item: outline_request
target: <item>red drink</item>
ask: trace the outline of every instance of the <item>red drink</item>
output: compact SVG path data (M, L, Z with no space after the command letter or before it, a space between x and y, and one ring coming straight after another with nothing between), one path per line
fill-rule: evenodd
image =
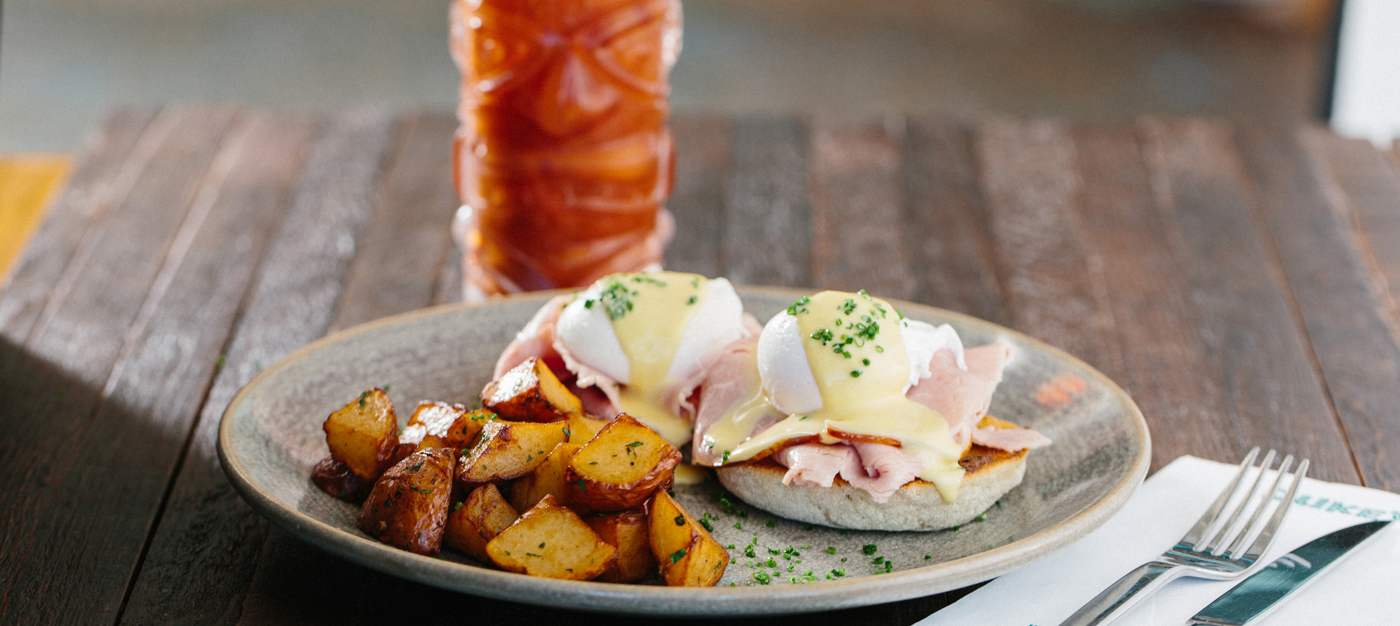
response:
M467 298L540 289L585 286L607 273L660 267L663 248L674 228L663 206L672 186L674 146L665 124L669 113L667 76L681 45L679 0L453 0L451 20L452 54L462 71L460 127L454 142L454 181L463 204L455 228L463 245Z

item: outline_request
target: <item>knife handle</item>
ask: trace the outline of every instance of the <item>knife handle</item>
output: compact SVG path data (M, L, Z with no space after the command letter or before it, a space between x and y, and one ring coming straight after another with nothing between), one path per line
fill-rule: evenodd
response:
M1111 585L1062 623L1060 626L1100 626L1109 623L1124 614L1148 594L1154 591L1178 576L1184 568L1157 561L1151 561L1140 566Z

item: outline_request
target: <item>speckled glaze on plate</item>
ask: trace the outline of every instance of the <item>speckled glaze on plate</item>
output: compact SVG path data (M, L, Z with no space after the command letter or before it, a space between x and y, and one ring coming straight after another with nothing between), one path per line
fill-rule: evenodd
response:
M949 531L905 533L841 531L778 519L738 501L728 508L717 502L718 481L675 489L679 500L697 518L709 513L719 543L736 546L723 581L712 589L551 580L487 569L456 553L432 559L382 545L355 529L358 508L323 494L308 480L312 466L328 453L321 427L324 417L367 387L389 385L402 423L420 398L471 403L490 376L497 355L551 293L503 299L482 305L449 305L391 317L342 332L305 347L263 371L232 400L220 424L218 451L225 473L248 503L284 530L326 550L379 571L447 589L520 602L581 610L664 616L706 616L798 613L877 604L933 594L988 580L1060 549L1103 523L1118 510L1144 478L1149 464L1149 435L1141 413L1126 394L1103 374L1065 353L1014 331L971 317L912 303L894 302L905 315L931 323L952 323L969 347L1000 340L1013 344L1013 359L991 405L991 414L1041 431L1056 443L1030 453L1024 481L987 512L986 519ZM808 291L752 287L738 289L748 311L763 321ZM763 563L771 556L778 567L753 567L743 548L755 540ZM792 585L788 579L811 571L818 582ZM767 552L790 547L801 553L790 560ZM773 583L757 584L753 574L766 571ZM844 577L824 578L832 569L844 569ZM865 555L862 545L878 546L874 555Z

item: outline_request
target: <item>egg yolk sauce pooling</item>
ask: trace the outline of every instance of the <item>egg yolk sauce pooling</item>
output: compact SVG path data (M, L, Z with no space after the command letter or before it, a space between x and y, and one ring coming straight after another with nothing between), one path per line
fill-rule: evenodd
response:
M723 348L744 335L743 305L726 278L710 280L700 275L671 272L613 274L598 281L567 304L559 315L556 333L560 350L589 381L596 383L618 409L647 424L675 446L690 439L692 407L688 398L704 377L707 367Z
M827 291L802 299L768 322L758 340L756 366L766 403L787 417L748 439L755 418L764 411L757 396L735 406L707 432L705 440L711 450L722 450L720 464L747 461L795 439L816 440L828 444L847 442L883 443L896 446L922 463L919 478L934 485L945 502L955 500L965 471L957 463L965 448L953 439L947 420L937 412L906 397L905 392L921 378L915 363L928 363L929 353L912 355L905 336L911 325L886 301L865 294ZM963 350L954 333L934 345L925 340L914 343L926 349L952 349L960 362ZM914 322L938 333L930 325Z

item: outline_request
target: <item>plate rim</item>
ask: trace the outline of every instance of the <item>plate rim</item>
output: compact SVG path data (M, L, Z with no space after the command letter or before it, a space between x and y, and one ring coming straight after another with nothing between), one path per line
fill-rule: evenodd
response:
M221 467L237 492L253 509L286 532L335 555L391 575L449 590L510 601L583 611L652 616L752 616L816 612L894 602L948 591L991 579L1056 552L1102 525L1121 509L1145 478L1151 461L1151 436L1140 409L1128 394L1104 373L1061 349L1013 329L962 313L909 301L889 300L894 306L928 309L962 324L989 327L1080 366L1122 400L1141 447L1129 473L1111 487L1107 494L1084 510L1048 528L996 548L957 559L881 575L799 585L690 588L547 579L494 570L406 552L328 524L263 493L228 447L235 411L260 384L321 347L384 327L453 311L496 306L503 302L547 298L572 290L555 290L528 293L480 303L449 303L388 316L333 333L293 351L257 374L235 394L221 415L216 448ZM810 295L811 289L752 285L735 287L739 295L792 296Z

